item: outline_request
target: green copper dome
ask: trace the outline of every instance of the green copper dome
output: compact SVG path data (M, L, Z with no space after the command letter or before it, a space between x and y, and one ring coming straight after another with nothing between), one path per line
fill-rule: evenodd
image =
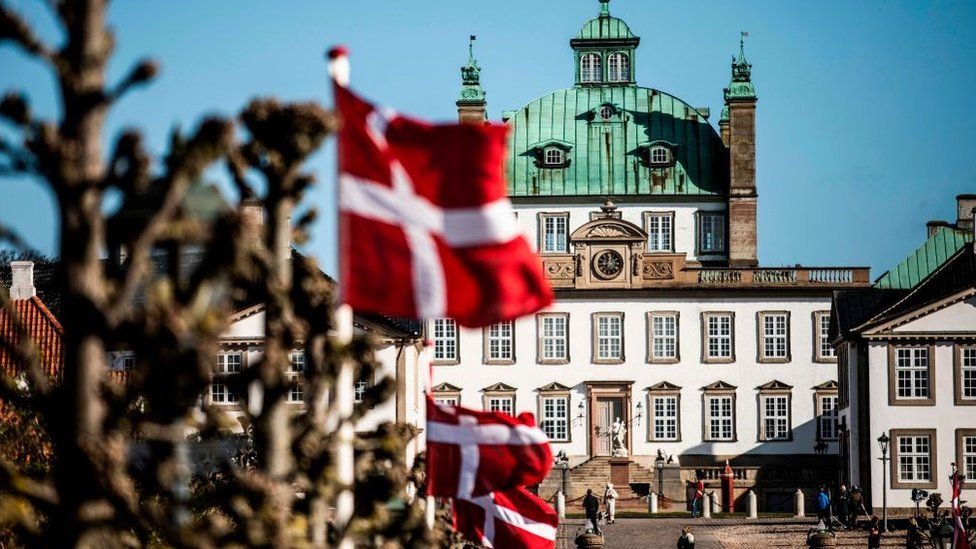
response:
M614 17L602 15L585 23L575 38L579 40L593 40L598 39L615 40L632 39L637 37L631 31L628 25L621 19Z

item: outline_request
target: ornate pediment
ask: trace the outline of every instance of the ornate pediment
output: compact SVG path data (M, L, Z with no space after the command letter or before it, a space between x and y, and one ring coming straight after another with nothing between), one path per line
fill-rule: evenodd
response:
M704 391L733 391L737 389L737 387L727 382L720 380L701 388Z
M663 381L651 386L646 388L647 391L656 392L664 392L679 391L681 387L666 381Z
M788 390L790 390L794 387L778 380L774 380L757 387L758 390L763 391Z
M444 382L437 385L432 388L432 392L443 392L447 393L456 392L460 392L462 389L449 383Z
M506 384L502 382L498 382L482 389L483 392L515 392L516 388L512 386Z
M833 380L828 381L813 387L814 390L833 391L838 390L838 385L837 381Z
M646 241L648 235L638 226L625 220L601 218L588 222L577 229L569 236L572 242L640 242Z
M557 382L552 382L537 389L538 392L567 392L571 390L571 388L567 386Z

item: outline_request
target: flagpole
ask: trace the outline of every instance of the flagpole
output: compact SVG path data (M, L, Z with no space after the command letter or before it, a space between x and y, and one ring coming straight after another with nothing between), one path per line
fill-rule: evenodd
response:
M338 487L335 503L335 517L334 524L337 532L339 549L354 549L354 543L348 535L348 528L354 512L354 485L355 481L354 456L354 426L352 420L354 408L354 392L353 365L351 359L345 358L340 361L335 381L333 405L338 417L334 448L335 480ZM354 329L352 308L345 302L341 289L348 276L348 230L340 208L341 186L337 176L335 193L340 293L334 316L335 341L341 349L352 343ZM328 50L328 71L335 87L348 86L350 70L346 48L339 46ZM337 161L337 175L339 170Z

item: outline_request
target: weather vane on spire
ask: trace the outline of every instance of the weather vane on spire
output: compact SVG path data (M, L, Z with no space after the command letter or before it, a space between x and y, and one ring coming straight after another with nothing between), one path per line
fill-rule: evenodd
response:
M610 0L599 0L600 4L600 16L609 16L609 4Z
M469 35L469 60L472 61L474 60L473 50L473 46L474 42L477 38L476 35Z

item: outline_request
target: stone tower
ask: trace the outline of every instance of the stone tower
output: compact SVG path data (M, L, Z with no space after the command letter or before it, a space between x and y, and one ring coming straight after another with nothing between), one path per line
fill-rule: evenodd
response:
M757 213L755 123L757 96L751 78L751 65L747 62L744 52L744 38L747 33L741 33L739 54L732 62L732 75L729 87L724 90L725 110L719 124L723 140L728 145L730 170L729 209L729 262L731 266L748 267L758 266L757 247Z
M473 54L473 46L476 36L471 35L469 41L469 55L467 63L461 69L462 84L456 104L457 105L459 121L465 123L484 124L487 118L485 91L480 84L480 74L481 70Z

